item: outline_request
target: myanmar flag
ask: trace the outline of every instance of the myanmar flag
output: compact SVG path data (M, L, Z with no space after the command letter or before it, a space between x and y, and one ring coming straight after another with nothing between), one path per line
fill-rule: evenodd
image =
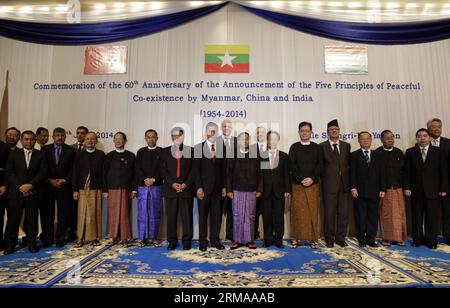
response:
M205 73L249 73L249 45L205 45Z

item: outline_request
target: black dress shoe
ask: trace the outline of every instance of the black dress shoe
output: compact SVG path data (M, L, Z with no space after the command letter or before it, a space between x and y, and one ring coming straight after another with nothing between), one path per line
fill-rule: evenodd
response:
M327 248L334 248L334 243L332 242L327 242L326 245Z
M31 253L35 253L39 252L39 250L36 245L37 244L30 244L28 247L29 252Z
M421 242L415 241L412 243L413 248L414 247L420 247L421 246Z
M183 250L187 250L186 251L191 249L191 245L187 244L183 246Z
M364 242L359 242L359 246L361 247L365 247L368 245Z
M437 244L427 244L427 247L430 249L434 249L432 250L437 249Z
M276 246L276 247L281 249L285 248L285 245L281 243L278 243L274 245Z
M450 239L447 239L445 242L445 244L450 246Z
M348 247L348 244L344 241L338 241L335 243L341 247Z
M379 246L377 243L373 242L369 242L366 244L370 247L374 248L378 248Z
M217 243L219 244L215 244L211 246L219 250L224 250L225 248L221 243Z
M172 250L176 249L177 245L177 243L170 243L167 248L168 250Z
M266 248L267 248L273 245L272 243L263 243L263 247Z
M60 248L65 246L64 242L57 242L56 245L56 247Z
M207 246L205 245L204 247L203 245L199 247L199 250L203 252L207 251ZM184 249L186 250L186 246Z
M4 255L9 255L14 253L15 251L15 247L7 247L4 252Z

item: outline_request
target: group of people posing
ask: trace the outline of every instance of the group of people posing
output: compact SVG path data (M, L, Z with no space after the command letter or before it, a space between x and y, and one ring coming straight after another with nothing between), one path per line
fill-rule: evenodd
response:
M413 246L427 245L431 249L436 249L438 235L442 234L450 246L450 200L448 196L450 140L442 137L442 120L434 119L416 132L416 145L404 153L394 146L394 134L388 129L381 133L381 146L373 151L371 133L364 131L358 134L359 149L352 152L350 144L340 139L338 120L331 120L327 125L328 140L319 144L311 141L312 123L302 122L298 125L299 141L291 145L288 154L278 149L281 134L258 127L256 131L257 142L250 145L250 134L244 131L234 138L232 122L225 119L221 124L221 135L217 124L210 122L205 127L206 140L192 147L185 145L183 128L175 127L170 131L172 144L164 148L157 146L158 132L152 128L145 132L146 145L135 154L125 149L128 137L122 132L115 133L113 141L116 149L106 154L97 148L97 134L82 126L76 129L77 144L66 145L66 131L60 127L53 129L53 143L46 145L50 135L46 128L21 132L12 126L5 133L6 142L0 142L0 218L7 212L7 222L4 234L4 219L0 219L0 243L5 254L15 253L21 223L26 236L23 240L31 252L38 252L37 239L43 241L43 247L62 246L75 239L77 248L86 244L99 245L102 238L102 199L108 200L108 227L111 244L120 242L127 246L132 242L131 199L137 198L137 223L139 247L150 245L157 247L162 245L159 234L163 200L165 204L167 248L173 251L179 244L177 217L181 217L183 249L190 250L193 237L193 199L197 197L199 216L199 249L204 252L210 247L225 249L219 235L222 223L222 214L226 213L226 239L233 241L229 249L237 249L243 246L256 250L255 240L259 238L259 218L263 218L263 245L284 248L285 223L284 218L286 198L290 198L290 247L295 248L305 243L312 248L319 248L319 205L323 205L324 221L324 236L327 247L345 246L349 222L349 209L352 198L356 236L360 246L378 247L376 238L380 224L382 245L405 245L407 234L405 198L411 198ZM38 235L38 218L43 232ZM16 147L20 138L22 148Z

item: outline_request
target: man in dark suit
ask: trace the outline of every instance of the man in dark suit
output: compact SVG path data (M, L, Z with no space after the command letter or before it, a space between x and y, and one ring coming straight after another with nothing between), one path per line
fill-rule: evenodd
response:
M6 164L9 155L11 151L5 142L0 141L0 250L3 250L5 247L5 242L3 230L4 230L4 220L5 212L7 204L7 190L5 174Z
M76 200L72 200L72 203L69 210L68 216L68 220L67 224L68 226L68 230L67 241L74 241L77 237L76 233L77 231L78 206L78 202ZM76 136L77 142L71 145L76 151L77 154L81 152L85 148L84 144L86 136L90 130L84 126L78 126L76 130Z
M446 138L442 136L442 122L439 118L435 118L427 122L427 126L431 139L431 145L441 148L444 152L445 159L447 160L447 165L449 168L448 172L450 178L450 139ZM442 233L445 239L445 243L450 246L450 198L448 195L444 197L441 197L442 215L442 219L440 219L442 222Z
M163 193L166 202L167 224L167 237L169 244L167 249L172 250L178 246L177 225L178 212L181 216L183 233L182 240L184 250L191 250L191 243L193 235L193 211L194 181L193 154L193 149L183 143L184 139L184 131L181 127L176 127L171 130L172 145L163 149L161 165L161 170L164 180Z
M25 149L17 149L11 153L8 159L6 170L6 176L9 189L8 194L10 201L8 205L8 221L7 225L8 231L8 246L4 254L9 254L13 253L17 242L20 221L24 208L25 210L25 219L27 224L25 228L28 244L29 251L33 253L38 252L36 244L36 238L38 231L38 218L39 192L40 186L45 178L47 169L46 161L42 152L34 149L36 141L36 136L34 132L30 131L24 131L21 136L21 143Z
M55 238L57 247L63 247L67 231L68 218L72 204L72 194L71 181L73 166L76 154L76 150L65 143L66 137L66 131L62 128L58 127L53 130L52 137L55 143L44 146L41 150L44 152L48 168L48 172L47 176L48 180L46 184L48 194L46 198L47 211L45 219L40 220L45 222L42 226L44 237L44 247L51 247ZM58 217L57 222L56 235L55 232L55 202L56 200Z
M275 131L268 131L267 138L268 150L262 154L262 163L261 167L263 176L263 180L262 205L264 237L264 246L267 247L274 245L279 248L284 248L283 242L284 228L284 217L285 199L291 194L291 186L289 169L288 164L288 154L278 149L280 137L279 133Z
M424 243L431 249L437 249L437 237L440 231L440 225L439 223L441 198L446 197L448 192L448 183L447 160L446 153L441 149L430 144L430 137L427 129L421 128L416 133L417 144L413 147L407 150L405 156L405 167L404 192L407 197L411 197L413 224L413 246L417 247ZM423 231L423 224L425 216L425 234Z
M260 159L265 158L266 153L267 149L267 131L265 127L259 126L256 129L256 136L257 142L250 146L250 156L254 157L258 157ZM262 198L257 198L255 218L255 238L257 241L260 237L259 226L259 220L261 215L263 211Z
M199 248L202 252L207 250L208 214L210 217L210 238L211 246L220 250L225 248L220 242L219 234L221 226L222 212L221 202L222 198L226 196L225 180L225 173L224 144L218 144L217 139L218 128L217 124L211 122L206 125L206 132L207 140L195 146L194 152L195 158L195 179L196 195L199 202L198 206L199 210Z
M334 247L334 242L343 248L349 245L344 241L347 234L348 224L348 215L350 183L349 175L350 171L350 153L351 147L349 143L339 140L340 130L337 120L333 120L328 123L327 128L329 138L330 139L320 144L323 150L324 162L321 177L325 222L324 227L326 246L330 248Z
M237 138L232 135L233 131L232 122L227 119L221 122L221 126L222 134L217 139L217 143L221 144L223 143L225 147L225 158L230 159L235 157L237 148ZM223 209L225 213L226 217L226 239L232 241L233 241L233 224L232 201L230 198L224 197L222 200Z
M351 193L354 199L354 204L356 231L357 238L361 247L368 245L371 247L378 247L375 241L378 227L378 211L380 198L384 197L386 189L384 170L381 154L371 150L372 136L369 132L363 131L358 134L358 141L361 148L351 153L350 165L351 185Z

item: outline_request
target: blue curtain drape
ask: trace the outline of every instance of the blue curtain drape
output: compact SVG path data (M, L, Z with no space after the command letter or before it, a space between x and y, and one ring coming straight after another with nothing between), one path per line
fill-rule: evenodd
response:
M147 35L177 26L204 16L217 10L229 3L225 2L220 4L161 16L119 21L85 24L70 24L36 23L0 19L0 35L14 39L34 43L60 45L77 45L106 43L130 39ZM423 22L381 23L364 23L324 20L287 14L241 5L250 12L278 24L303 32L318 36L345 41L369 44L412 44L436 41L450 38L450 18L440 20Z
M35 43L58 45L78 45L104 43L126 40L147 35L168 29L196 19L202 17L223 7L226 3L174 13L160 16L130 20L87 24L68 24L38 23L4 20L0 20L0 35L17 40Z
M395 44L413 44L430 42L450 38L450 18L436 21L416 22L388 23L369 23L343 22L323 20L275 12L241 5L249 11L259 16L278 24L303 32L318 36L339 40L369 44L382 44L386 45Z

